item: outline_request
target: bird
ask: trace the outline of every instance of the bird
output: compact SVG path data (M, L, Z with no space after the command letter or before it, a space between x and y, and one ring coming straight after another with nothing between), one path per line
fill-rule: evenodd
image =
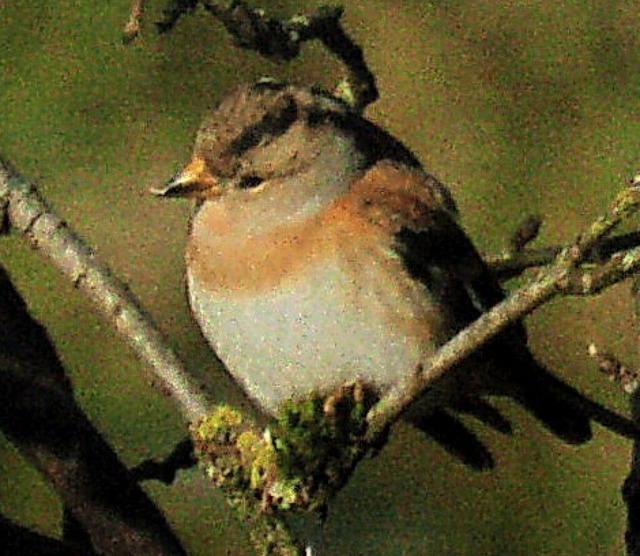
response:
M186 280L191 310L205 338L238 384L264 414L274 416L285 401L303 398L311 392L329 393L354 380L362 381L381 396L423 365L442 345L506 296L504 291L459 223L458 209L448 187L424 169L416 156L400 141L328 91L268 79L241 86L227 95L208 113L198 131L190 161L164 185L152 191L161 197L195 199L186 252ZM404 417L473 469L493 467L493 455L458 418L466 412L500 432L511 433L511 424L487 400L492 396L507 396L519 403L557 437L571 444L585 443L592 437L592 420L629 431L612 413L586 398L539 363L528 348L524 326L517 322L436 382Z

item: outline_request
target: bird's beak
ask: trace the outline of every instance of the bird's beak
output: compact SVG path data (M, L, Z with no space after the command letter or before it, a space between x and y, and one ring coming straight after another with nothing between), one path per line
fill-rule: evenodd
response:
M222 188L220 182L208 169L203 159L199 157L194 157L183 169L176 174L161 188L153 188L149 191L154 195L167 198L178 197L207 198L220 196L222 193Z

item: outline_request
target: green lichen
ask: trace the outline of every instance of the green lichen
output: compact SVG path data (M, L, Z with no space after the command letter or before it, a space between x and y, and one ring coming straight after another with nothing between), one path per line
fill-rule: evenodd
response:
M244 472L236 451L234 445L244 426L241 412L227 405L220 405L209 415L203 419L192 428L192 435L198 460L206 475L216 486L232 489L242 487L244 480Z
M277 463L277 459L274 447L264 436L262 438L252 431L247 431L239 436L236 445L239 451L242 464L247 474L250 488L257 491L264 491L270 481L276 480L278 474Z
M346 482L353 468L364 452L362 438L366 429L365 416L370 403L360 385L349 385L333 396L327 397L312 393L306 399L286 402L281 409L274 433L278 467L283 477L291 481L299 490L299 496L312 507L321 507L336 490Z
M212 413L197 424L194 433L197 440L207 443L215 442L228 441L229 437L237 433L237 428L242 424L243 420L241 412L227 405L219 405Z
M339 82L334 91L334 96L338 98L344 102L349 106L356 109L357 103L356 93L351 82L348 78L344 78Z
M244 422L240 412L228 406L220 406L193 428L194 440L200 463L213 483L227 490L232 501L243 497L259 502L263 511L277 511L295 508L316 509L324 507L328 500L348 479L356 463L364 453L362 438L366 429L366 413L372 402L359 384L349 384L330 397L312 394L302 400L290 401L283 405L275 422L261 434Z

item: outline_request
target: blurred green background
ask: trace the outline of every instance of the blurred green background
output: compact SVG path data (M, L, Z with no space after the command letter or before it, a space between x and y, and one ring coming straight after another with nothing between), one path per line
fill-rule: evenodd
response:
M496 2L490 1L346 1L345 27L363 47L383 95L367 114L407 143L431 171L448 183L459 203L465 225L481 249L495 252L525 215L539 212L546 220L539 244L565 241L603 210L623 181L640 167L640 36L636 2L608 0ZM187 159L195 130L206 108L236 85L265 75L330 86L340 78L340 67L316 46L307 47L299 61L280 66L234 48L218 23L202 11L183 19L172 33L158 37L151 22L158 18L162 3L149 0L144 38L128 48L119 43L130 1L16 0L0 2L0 151L26 176L35 179L51 204L135 292L193 371L208 376L217 399L241 401L231 382L217 370L189 315L183 290L182 261L189 204L159 202L146 192L166 180ZM330 554L516 554L622 554L625 513L619 490L629 464L630 444L599 428L588 447L564 447L511 403L499 403L517 427L511 439L481 429L479 434L493 449L498 469L485 474L470 471L402 425L379 457L366 461L332 508L326 528ZM81 298L16 237L0 241L0 256L36 316L47 326L74 381L78 399L128 464L167 453L184 428L170 401L153 389L149 373ZM598 400L626 412L627 398L594 370L584 351L591 340L633 362L636 341L627 286L620 286L593 300L561 300L529 318L532 346L542 360ZM174 487L148 486L192 554L249 554L245 531L217 494L202 487L198 472L183 473ZM60 509L54 495L4 439L0 443L0 511L47 534L60 532ZM320 2L264 2L262 8L289 15Z

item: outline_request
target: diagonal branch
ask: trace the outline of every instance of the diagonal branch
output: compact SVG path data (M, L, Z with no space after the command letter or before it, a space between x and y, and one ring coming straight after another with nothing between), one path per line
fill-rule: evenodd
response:
M91 250L47 205L34 186L12 170L8 164L0 159L0 207L4 206L6 211L3 221L8 222L13 230L20 232L34 248L46 255L62 273L70 279L76 288L83 292L133 348L141 359L149 364L163 386L174 398L186 420L196 421L207 413L206 401L183 367L174 352L167 347L160 332L147 315L143 312L133 294L103 266L95 258Z

